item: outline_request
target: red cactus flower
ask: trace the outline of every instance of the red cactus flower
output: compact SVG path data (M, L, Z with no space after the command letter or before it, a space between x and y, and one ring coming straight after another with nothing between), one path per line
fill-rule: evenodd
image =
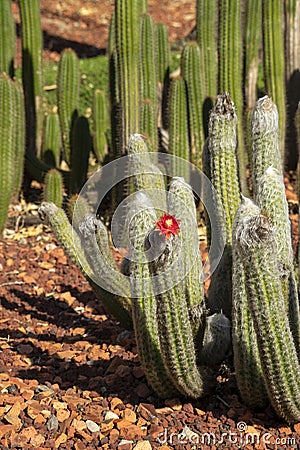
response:
M155 222L157 225L156 229L160 229L161 233L165 234L166 238L169 239L171 234L174 235L178 235L178 231L180 230L179 224L180 220L176 220L174 216L170 215L169 215L165 212L158 222Z

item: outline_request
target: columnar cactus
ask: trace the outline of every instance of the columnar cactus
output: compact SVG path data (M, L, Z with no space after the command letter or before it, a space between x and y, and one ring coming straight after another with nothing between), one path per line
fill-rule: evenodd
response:
M107 146L106 134L108 125L107 124L107 114L106 97L104 92L100 90L96 90L94 93L93 106L93 149L96 156L98 162L102 163L104 160L106 154Z
M57 93L58 111L60 123L62 140L65 160L70 166L71 160L71 141L72 129L75 121L78 116L79 88L80 83L79 62L77 55L72 49L65 49L62 54L59 62L57 80Z
M142 15L140 25L140 61L139 65L140 71L140 99L143 100L148 99L155 106L157 102L157 82L158 84L157 70L155 62L155 32L153 20L150 15Z
M21 84L15 81L14 85L15 103L14 111L15 119L15 157L14 168L13 181L14 185L13 192L13 196L17 198L19 195L23 179L24 165L25 143L25 121L24 98L23 90Z
M0 13L0 31L1 35L0 40L0 73L4 72L13 77L14 73L14 61L15 53L16 37L15 26L11 9L11 0L3 0L1 4Z
M44 201L47 202L53 202L57 207L62 207L63 199L63 182L61 173L56 169L52 169L45 175L45 185L43 193Z
M61 149L61 135L60 130L59 117L56 112L51 112L45 116L42 143L42 159L48 164L54 167L59 167L60 163Z
M72 194L79 192L83 186L86 181L87 177L88 166L89 156L92 146L92 140L89 129L89 124L87 118L81 116L77 117L72 125L71 136L71 147L70 164L71 168L70 179L70 190Z

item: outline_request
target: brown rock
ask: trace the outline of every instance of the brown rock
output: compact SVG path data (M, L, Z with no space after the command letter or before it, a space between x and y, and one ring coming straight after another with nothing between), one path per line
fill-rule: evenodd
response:
M147 440L143 440L145 441L141 441L136 444L133 448L133 450L151 450L152 448L152 447L149 441Z
M56 414L58 421L61 423L68 419L70 416L70 411L67 409L59 409Z
M38 434L36 435L31 437L30 442L30 444L36 447L40 446L44 444L45 440L44 436L42 434Z
M93 438L93 436L92 436L83 430L78 430L77 429L76 434L78 434L88 441L89 443L92 442Z
M175 411L181 411L182 407L182 405L179 399L177 398L172 398L174 399L169 399L165 400L165 404L171 408Z
M65 443L66 441L67 443L67 439L68 439L66 434L64 433L62 433L55 441L55 448L59 448L61 444Z
M146 383L141 383L136 387L135 391L137 395L141 398L145 399L146 398L150 395L150 391Z
M114 426L114 421L112 420L108 420L110 421L103 421L100 425L100 431L103 433L105 433L111 430Z
M298 433L299 436L300 434L300 422L295 424L294 425L294 429L296 433Z
M153 405L151 404L144 403L140 403L137 409L138 414L139 414L146 420L151 422L152 423L157 423L158 421L157 414L156 416L156 411Z
M122 400L117 397L115 397L111 400L110 404L110 408L113 412L119 405L123 405L123 404Z
M133 410L127 408L123 411L122 412L122 418L132 423L135 423L137 419L136 414Z

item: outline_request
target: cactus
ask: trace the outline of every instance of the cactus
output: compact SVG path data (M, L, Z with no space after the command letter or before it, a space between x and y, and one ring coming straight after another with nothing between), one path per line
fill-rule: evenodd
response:
M80 79L79 66L79 61L75 52L71 49L66 49L62 53L58 68L57 81L57 94L58 110L64 154L64 158L69 165L71 164L71 141L72 129L75 121L78 116L79 88Z
M77 193L80 191L86 181L87 177L88 164L89 156L92 146L92 140L89 129L89 124L87 118L80 116L75 119L72 127L71 142L71 150L70 163L71 167L70 182L70 190L72 194Z
M168 34L167 27L163 24L155 24L155 31L156 65L157 69L158 87L157 92L158 102L157 126L159 127L168 128L168 116L167 112L168 94L169 83L170 61L170 46L168 40Z
M215 1L207 0L197 0L197 16L196 21L197 35L197 39L202 57L203 61L202 66L205 72L205 82L204 97L215 97L217 94L217 79L218 75L217 56L217 50L216 33L217 21L216 17L217 11L217 5Z
M96 156L98 162L102 163L104 160L106 152L106 143L107 121L107 115L106 98L104 92L99 90L94 91L93 110L93 149Z
M148 147L150 152L154 152L158 151L158 141L157 118L157 110L156 105L152 104L149 100L144 100L146 101L141 102L140 109L140 130L144 137L146 138Z
M181 58L181 74L186 82L187 90L187 95L189 118L189 124L191 147L191 162L197 166L200 170L202 167L202 150L204 143L204 132L202 112L205 97L204 94L203 78L201 62L201 55L200 50L196 42L191 41L184 46Z
M11 9L11 0L2 0L0 11L0 31L1 35L0 40L0 73L4 72L13 77L14 75L14 67L15 45L16 34L14 21Z
M263 3L263 38L264 72L267 94L271 96L278 109L279 119L279 146L283 165L285 161L284 148L286 121L285 98L285 87L284 83L285 77L284 49L283 26L283 2L279 0L275 0L271 2L264 0Z
M300 368L296 351L286 312L280 281L280 271L277 256L277 247L275 230L266 216L262 215L259 208L250 200L245 199L239 209L237 214L234 231L236 242L235 250L240 256L245 275L245 282L248 305L253 319L254 327L257 338L262 371L269 398L275 410L290 423L300 421L300 406L299 373Z
M21 18L22 40L22 76L23 88L25 99L26 127L27 152L38 156L41 142L43 113L43 70L42 57L43 43L40 13L40 4L39 0L33 0L29 2L26 0L19 0Z
M18 197L21 187L23 179L24 164L25 144L25 119L24 100L24 96L22 86L16 80L14 85L15 101L14 113L15 117L15 156L14 169L13 184L14 182L13 195L14 197Z
M62 208L63 198L63 182L61 173L56 169L52 169L45 175L45 185L44 189L43 196L45 202L50 202L54 203L58 207Z
M1 153L0 162L1 160L0 191L1 195L0 200L0 235L2 235L5 225L7 219L8 209L13 190L13 178L16 148L15 145L15 138L16 124L14 110L15 112L15 102L16 98L14 84L7 74L2 74L0 77L0 102L2 109L0 113L0 131Z
M187 105L186 86L185 82L182 78L178 78L173 80L172 79L170 91L169 116L170 123L169 126L169 153L179 158L174 160L173 175L176 176L180 176L184 178L187 183L190 179L190 173L189 166L186 162L190 161L190 151L188 131L188 116ZM184 161L179 160L180 157Z
M155 106L157 102L157 84L158 80L155 59L155 43L154 24L150 15L144 15L141 17L140 32L140 61L139 65L140 69L140 99L143 100L148 99Z
M138 49L139 39L139 18L140 2L137 0L129 0L125 2L122 0L116 0L115 5L115 29L116 49L118 73L118 86L120 98L121 130L120 143L119 142L120 149L119 153L124 154L131 134L139 132L139 80L138 63L139 53Z
M61 138L59 121L59 117L57 113L53 111L46 115L44 121L44 126L42 142L42 154L41 154L43 161L51 166L55 167L59 167L60 163L61 142Z

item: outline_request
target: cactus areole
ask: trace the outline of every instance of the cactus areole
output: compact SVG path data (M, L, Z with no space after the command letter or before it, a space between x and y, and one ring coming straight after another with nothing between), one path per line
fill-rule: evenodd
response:
M171 234L174 235L178 235L178 231L180 230L179 224L180 220L176 220L174 216L170 215L168 215L165 211L164 214L160 219L158 222L155 222L157 225L156 229L159 229L161 233L165 234L166 238L169 239Z

